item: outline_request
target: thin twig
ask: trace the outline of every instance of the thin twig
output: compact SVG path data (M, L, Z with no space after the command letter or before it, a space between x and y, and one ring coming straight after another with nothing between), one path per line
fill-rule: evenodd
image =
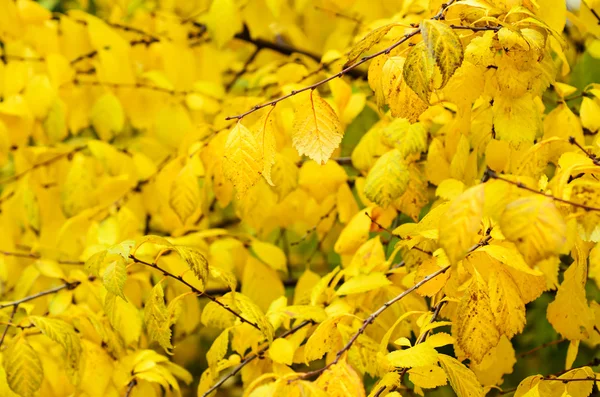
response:
M360 328L350 339L342 349L338 351L334 360L320 369L307 372L295 379L290 380L289 382L299 379L307 379L320 374L338 363L341 357L351 348L354 343L370 324L389 307L439 275L444 273L449 270L451 266L449 265L427 276L422 280L400 294L385 303L365 320Z
M79 281L75 281L70 283L68 282L52 288L47 290L42 291L32 295L10 302L0 304L0 309L3 309L7 307L19 305L26 302L48 295L53 294L62 290L67 289L74 289L82 283Z
M388 229L375 220L368 212L364 212L364 213L371 221L374 224L391 235L392 234L393 234L391 230Z
M0 254L3 255L8 256L25 258L32 259L43 259L39 254L23 252L18 252L4 251L0 250ZM74 265L82 265L86 262L78 260L53 260L61 264Z
M125 397L129 397L131 394L134 388L137 384L137 379L134 378L129 382L127 386L127 390L125 394Z
M140 259L133 255L129 255L129 258L135 262L155 269L162 273L165 276L177 280L186 286L199 297L203 297L207 298L221 307L231 313L241 321L250 325L260 331L260 327L255 323L245 318L227 305L221 302L213 296L201 291L183 279L181 275L176 275L160 267L155 263L151 263Z
M564 339L560 339L548 342L534 348L528 351L520 353L515 357L520 358L527 356L547 347L554 345L559 344L567 340L567 339L562 338Z
M0 347L1 347L4 341L8 331L9 325L7 324L0 339ZM18 304L16 305L14 305L10 316L8 322L11 323L18 309Z
M502 28L501 26L495 27L487 27L489 26L479 27L464 26L456 25L450 25L450 28L457 30L461 30L482 31L498 31Z
M0 185L5 185L5 184L17 181L26 175L30 172L38 168L49 165L65 157L70 156L80 151L84 150L87 146L83 146L77 147L67 152L60 154L49 159L33 165L33 166L25 170L11 176L7 177L0 181Z
M234 85L238 80L241 77L247 72L248 68L253 61L254 61L261 50L261 48L260 47L256 47L252 54L250 56L245 62L242 68L237 72L229 83L225 86L225 89L228 93Z
M545 193L527 186L521 182L516 182L498 175L494 170L488 169L485 174L490 178L500 180L520 188L539 195L544 196L553 200L556 201L589 211L600 211L600 208L586 205L574 202L556 197L550 194Z
M269 106L273 106L282 101L298 94L309 90L313 90L330 81L343 76L370 60L375 58L381 55L388 54L393 50L413 37L420 33L420 29L417 28L412 31L404 35L397 41L388 47L371 55L365 56L343 69L339 72L315 83L297 90L294 90L287 94L265 103L256 105L246 112L233 116L226 117L226 120L231 120L235 119L240 120L244 117L256 111ZM441 19L446 8L457 0L451 0L441 6L441 10L433 17L430 19L437 20Z
M578 148L585 153L588 158L596 165L600 165L600 161L595 154L589 152L580 144L576 141L575 137L571 136L568 138L568 142Z
M259 350L255 353L253 353L247 357L239 364L228 374L222 378L212 386L205 392L203 393L202 397L206 397L212 392L218 388L229 379L236 375L238 373L248 364L252 361L257 358L265 352L270 347L267 345ZM312 322L307 320L302 322L296 326L285 332L277 338L284 338L296 332L305 326Z

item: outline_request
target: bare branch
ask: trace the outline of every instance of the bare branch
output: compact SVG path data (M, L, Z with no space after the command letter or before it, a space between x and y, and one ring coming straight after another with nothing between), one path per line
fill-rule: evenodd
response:
M75 281L73 282L67 282L65 283L47 290L42 291L32 295L10 302L0 304L0 309L3 309L7 307L20 305L21 304L38 298L58 292L65 289L74 289L82 283L79 281ZM91 281L95 278L91 277L88 279Z
M4 251L0 250L1 255L33 259L37 260L42 258L39 254L23 252L18 252ZM60 260L54 260L60 264L75 265L82 265L86 262L78 260Z
M520 353L515 357L520 358L521 358L532 354L547 347L562 343L568 339L560 339L548 342L534 348L528 351Z

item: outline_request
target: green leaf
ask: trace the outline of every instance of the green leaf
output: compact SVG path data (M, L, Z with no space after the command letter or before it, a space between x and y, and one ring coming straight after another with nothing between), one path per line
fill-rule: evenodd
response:
M117 259L109 264L106 268L103 275L103 284L106 289L110 292L120 297L124 300L127 301L123 291L124 285L127 278L126 268L125 261L122 257L117 257Z

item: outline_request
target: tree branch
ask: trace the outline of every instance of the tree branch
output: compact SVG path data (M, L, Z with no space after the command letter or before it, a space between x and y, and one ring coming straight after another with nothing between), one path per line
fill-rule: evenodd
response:
M3 255L8 256L25 258L32 259L41 259L43 258L39 255L34 253L20 252L2 251L0 249L0 254ZM54 260L57 262L61 264L74 265L82 265L86 262L82 261L76 260Z
M594 154L589 152L580 144L576 141L575 137L571 136L568 138L568 142L576 147L585 153L588 158L596 165L600 166L600 159Z
M261 328L255 323L246 319L227 305L221 302L213 296L201 291L183 279L181 275L178 276L160 267L155 263L151 263L140 259L135 256L130 254L129 258L135 262L157 270L163 274L164 276L169 277L178 281L185 285L193 292L199 297L203 297L207 298L221 307L231 313L241 321L250 325L258 330Z
M8 331L9 325L10 324L7 324L0 339L0 347L1 347L4 341ZM10 316L8 322L9 323L11 323L18 309L18 304L16 305L14 305Z
M554 345L559 344L567 340L567 339L562 338L564 339L560 339L548 342L534 348L528 351L520 353L515 357L520 358L527 356L547 347Z
M239 364L228 374L222 378L212 386L208 390L202 394L202 397L206 397L218 388L229 379L231 378L241 371L245 366L265 352L266 352L269 347L268 345L259 350L255 353L253 353L247 357ZM284 338L296 332L305 326L312 323L308 320L302 322L296 326L285 332L281 334L278 338Z
M62 290L67 289L71 290L75 288L82 283L79 281L75 281L73 282L67 282L61 285L37 293L17 300L1 304L0 305L0 309L3 309L7 307L20 305L20 304L48 295L53 294ZM90 277L89 280L91 281L96 278Z
M433 279L439 275L444 273L452 267L449 265L427 276L422 280L400 294L385 303L365 320L360 328L350 339L342 349L338 351L334 360L320 369L307 372L295 379L290 380L289 382L300 379L307 379L320 374L338 363L341 357L351 348L354 343L370 324L389 307L402 299L420 287Z
M15 174L9 177L7 177L0 181L0 185L4 185L8 183L14 182L19 180L30 172L38 168L49 165L65 157L70 156L76 153L85 149L87 145L83 146L77 147L67 152L58 155L42 162L35 164L30 168Z
M556 197L550 194L545 193L527 186L521 182L517 182L503 177L499 175L494 171L490 169L486 169L485 175L489 178L500 180L517 187L528 191L551 199L556 201L589 211L600 211L600 208L596 207L589 206Z
M354 63L348 66L337 73L313 84L305 87L298 90L294 90L290 93L265 103L257 105L245 112L234 116L230 116L226 117L226 120L231 120L235 119L240 120L249 114L268 106L273 106L282 101L298 94L309 90L313 90L330 81L348 74L353 70L370 60L385 54L389 54L394 49L410 39L420 33L420 29L417 28L412 31L404 35L397 41L388 47L371 55L365 56ZM457 0L451 0L442 5L441 10L434 16L430 19L437 20L441 19L446 8Z

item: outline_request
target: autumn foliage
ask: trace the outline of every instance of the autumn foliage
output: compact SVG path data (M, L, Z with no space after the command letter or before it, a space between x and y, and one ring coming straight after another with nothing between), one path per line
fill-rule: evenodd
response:
M446 396L586 397L599 391L600 285L600 1L566 2L562 0L177 0L80 0L62 1L0 0L0 397L243 396L247 397Z

